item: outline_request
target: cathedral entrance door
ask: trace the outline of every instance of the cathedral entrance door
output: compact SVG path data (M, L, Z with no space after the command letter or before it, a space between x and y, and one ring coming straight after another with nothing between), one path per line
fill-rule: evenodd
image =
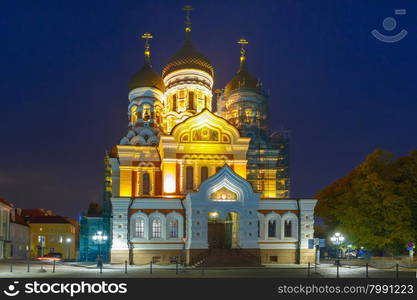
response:
M208 243L210 248L225 248L225 224L220 218L218 213L216 212L211 212L210 214L209 212L208 229Z

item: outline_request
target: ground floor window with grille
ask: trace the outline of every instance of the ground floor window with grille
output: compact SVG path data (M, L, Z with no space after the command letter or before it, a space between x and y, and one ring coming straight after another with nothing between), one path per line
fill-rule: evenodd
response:
M178 236L178 221L176 220L170 220L169 225L169 237L173 238L177 238Z
M137 219L135 225L135 237L140 238L144 238L145 228L145 223L143 219Z
M161 220L157 219L156 219L152 221L152 238L161 238Z

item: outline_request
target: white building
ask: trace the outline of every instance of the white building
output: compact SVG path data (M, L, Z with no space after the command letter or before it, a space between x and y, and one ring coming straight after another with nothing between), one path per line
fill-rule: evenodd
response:
M13 207L9 202L2 198L0 198L0 259L4 259L5 258L7 253L8 245L10 242L10 214Z
M10 245L6 254L7 259L25 259L29 258L30 242L30 226L26 223L24 218L21 214L21 209L17 208L11 211L10 227Z

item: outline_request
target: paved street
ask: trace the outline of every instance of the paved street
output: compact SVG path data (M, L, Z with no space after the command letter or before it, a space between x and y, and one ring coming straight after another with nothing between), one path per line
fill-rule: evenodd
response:
M192 278L210 277L215 278L239 278L258 277L281 278L308 278L308 265L271 265L255 268L193 268L179 269L178 276L176 273L175 265L165 266L160 266L154 265L151 274L149 265L143 266L128 266L127 274L125 274L124 265L105 265L102 273L92 264L62 263L56 264L54 273L52 264L41 264L37 262L30 262L29 273L27 270L27 263L23 262L13 262L12 272L10 272L10 262L0 262L0 278L8 278L12 277L27 278L33 277L48 278L125 278L129 277L140 278L179 278L177 277ZM310 277L317 278L336 278L337 274L336 266L329 264L322 264L316 270L312 266L310 270ZM344 266L339 269L339 278L364 278L366 275L365 267ZM395 268L389 269L378 269L369 267L369 278L396 278ZM416 269L399 268L399 278L416 278Z

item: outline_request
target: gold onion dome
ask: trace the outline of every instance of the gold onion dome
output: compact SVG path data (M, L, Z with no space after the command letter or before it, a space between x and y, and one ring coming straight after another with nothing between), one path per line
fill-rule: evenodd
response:
M175 71L183 69L195 69L203 71L207 73L212 77L214 77L214 69L208 58L195 49L192 44L190 39L186 39L186 40L182 48L174 55L170 59L163 69L162 73L162 77L165 77L169 74Z
M151 65L150 58L150 49L148 40L153 37L149 33L145 33L142 38L146 39L145 49L144 53L145 55L145 59L144 64L140 70L131 77L128 84L129 92L136 88L145 87L155 88L161 91L161 92L165 92L165 86L163 81L160 75L153 70Z
M225 93L229 93L233 91L241 88L258 89L260 88L259 80L255 77L249 73L246 64L246 59L244 45L248 43L245 39L241 39L238 43L242 45L241 52L240 61L240 65L239 69L237 73L227 84L224 89Z

